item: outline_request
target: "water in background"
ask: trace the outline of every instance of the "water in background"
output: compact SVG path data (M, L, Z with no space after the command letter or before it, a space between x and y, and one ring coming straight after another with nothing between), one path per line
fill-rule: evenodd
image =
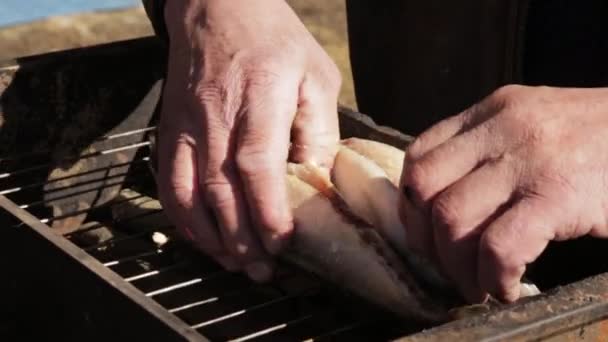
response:
M115 9L136 6L141 4L141 0L0 0L0 26L12 25L39 19L50 16L70 14L88 11L108 9Z

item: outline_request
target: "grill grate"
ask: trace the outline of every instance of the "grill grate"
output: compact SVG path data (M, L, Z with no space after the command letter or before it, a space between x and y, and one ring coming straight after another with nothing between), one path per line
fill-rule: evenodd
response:
M111 148L83 154L79 158L61 160L71 163L130 150L138 150L130 162L117 162L101 168L82 169L50 180L48 171L55 165L35 163L36 157L49 152L33 152L25 155L0 158L0 193L47 224L87 214L86 220L66 230L65 236L118 275L210 340L233 341L266 341L289 340L326 341L384 339L395 338L419 328L395 324L393 318L337 290L313 276L283 265L279 269L275 280L268 284L254 284L242 275L225 271L212 261L171 238L175 230L170 226L144 226L134 229L126 224L161 212L155 211L116 219L110 214L113 207L126 202L141 200L142 195L91 204L58 214L50 208L58 203L77 203L81 196L117 186L136 188L144 193L154 194L153 177L148 168L150 142L146 138L156 127L149 127L98 138L98 141L111 142ZM160 245L151 238L156 232L169 237L169 243ZM122 171L108 176L113 169ZM133 143L135 137L139 142Z

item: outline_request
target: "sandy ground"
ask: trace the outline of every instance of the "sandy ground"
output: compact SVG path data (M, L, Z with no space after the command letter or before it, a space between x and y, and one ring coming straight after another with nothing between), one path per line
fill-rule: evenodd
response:
M16 57L91 45L120 40L135 38L152 34L152 30L142 8L137 8L128 10L106 11L53 18L18 26L0 28L0 60L12 59ZM355 103L348 52L346 26L346 16L343 0L287 0L312 33L335 61L341 70L344 79L340 100L343 104L354 107Z

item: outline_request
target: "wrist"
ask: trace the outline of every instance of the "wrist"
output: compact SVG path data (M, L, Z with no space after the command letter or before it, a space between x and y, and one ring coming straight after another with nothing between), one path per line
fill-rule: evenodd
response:
M167 1L167 3L164 7L164 20L168 36L171 41L179 41L188 36L187 32L191 30L195 24L195 22L201 19L201 15L204 15L204 9L209 0L182 0L178 1Z

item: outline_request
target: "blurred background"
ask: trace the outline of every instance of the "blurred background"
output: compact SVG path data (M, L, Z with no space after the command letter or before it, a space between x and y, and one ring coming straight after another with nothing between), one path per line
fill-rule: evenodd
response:
M154 34L139 0L0 0L0 60L11 59L46 52L93 45L115 41L135 38ZM342 104L355 108L355 101L348 52L346 25L346 15L343 0L287 0L298 14L304 23L338 65L342 73L344 82L340 98Z

